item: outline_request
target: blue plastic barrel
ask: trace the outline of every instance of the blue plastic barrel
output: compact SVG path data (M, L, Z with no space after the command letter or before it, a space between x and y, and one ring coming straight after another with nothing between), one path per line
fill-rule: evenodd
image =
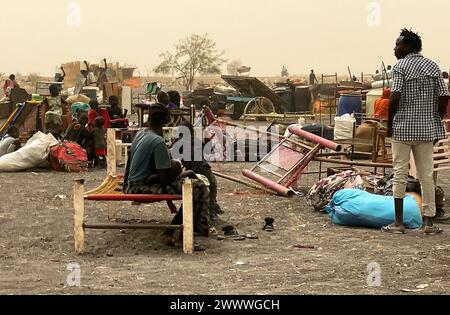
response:
M339 101L338 110L338 116L342 116L346 114L350 114L354 113L357 120L357 124L361 124L362 116L362 96L358 95L342 94L340 97Z

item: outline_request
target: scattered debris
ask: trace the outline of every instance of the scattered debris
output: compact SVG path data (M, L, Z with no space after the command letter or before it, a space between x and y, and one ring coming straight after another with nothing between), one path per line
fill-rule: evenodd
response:
M314 246L304 245L294 245L294 248L301 249L315 249L315 248Z
M235 229L233 226L229 225L230 226L226 226L222 227L222 231L223 231L225 236L232 236L239 235L239 234Z
M275 221L275 219L271 218L266 218L265 221L265 225L263 229L264 230L268 232L273 232L274 230L274 225L273 225Z

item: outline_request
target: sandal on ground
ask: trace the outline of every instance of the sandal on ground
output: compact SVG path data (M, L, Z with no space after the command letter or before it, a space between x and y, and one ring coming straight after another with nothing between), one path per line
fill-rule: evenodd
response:
M383 233L384 232L394 234L406 234L406 231L404 226L396 226L395 224L391 224L391 225L386 226L381 229Z
M440 228L435 226L429 227L431 226L425 226L424 230L424 234L427 235L436 235L441 234L443 233L443 229Z

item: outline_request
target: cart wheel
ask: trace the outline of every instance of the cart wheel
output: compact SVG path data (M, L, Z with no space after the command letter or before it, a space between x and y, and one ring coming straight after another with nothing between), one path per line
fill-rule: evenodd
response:
M249 102L245 108L244 113L244 115L253 114L268 114L275 113L276 111L275 107L271 100L267 98L263 97L256 97ZM256 118L256 120L265 120L265 118Z
M231 119L234 120L239 120L242 116L244 112L244 104L240 103L234 103L233 110L233 114L230 115Z

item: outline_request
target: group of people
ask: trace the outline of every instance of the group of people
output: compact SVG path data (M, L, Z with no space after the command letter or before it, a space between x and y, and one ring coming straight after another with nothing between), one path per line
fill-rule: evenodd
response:
M109 104L108 109L102 108L97 100L90 100L88 109L83 111L80 107L77 111L77 116L67 130L64 137L68 141L76 142L86 150L89 160L93 166L106 167L106 157L107 153L106 136L106 130L114 125L114 123L118 121L123 122L128 112L123 112L119 105L119 98L113 95L108 98Z
M208 236L210 232L211 222L217 219L223 212L217 201L217 183L210 166L203 158L203 142L194 136L194 127L187 121L181 122L182 134L176 141L178 150L169 150L163 137L163 127L170 123L172 118L168 105L169 96L165 93L159 93L158 98L159 102L150 106L148 122L148 128L140 131L133 141L124 179L124 192L128 194L167 194L180 195L182 191L182 180L186 178L193 178L194 228L195 233L202 236ZM165 232L165 240L168 245L175 245L173 230ZM182 208L171 222L175 225L182 225ZM199 150L201 150L200 159L195 159Z

